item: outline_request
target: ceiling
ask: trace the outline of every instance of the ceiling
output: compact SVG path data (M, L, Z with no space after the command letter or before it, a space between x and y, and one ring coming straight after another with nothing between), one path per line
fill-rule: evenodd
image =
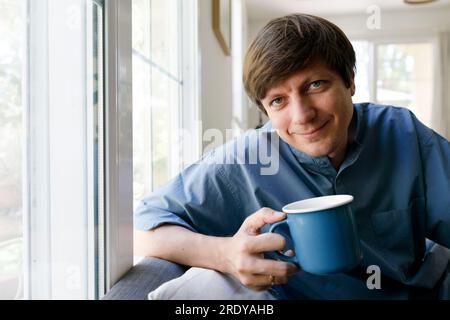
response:
M244 0L247 5L247 11L250 21L268 20L295 12L300 12L317 15L328 16L332 16L348 14L365 13L368 8L373 5L377 5L382 10L422 10L426 8L438 8L446 6L450 6L450 0L439 0L431 3L418 5L407 5L401 0L336 0L332 1L328 0Z

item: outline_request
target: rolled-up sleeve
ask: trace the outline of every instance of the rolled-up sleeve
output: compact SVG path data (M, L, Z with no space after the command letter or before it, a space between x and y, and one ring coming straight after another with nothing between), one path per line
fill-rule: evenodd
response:
M192 231L210 235L221 236L234 234L242 222L236 212L241 211L240 204L236 191L226 178L224 165L214 164L213 154L210 154L184 170L164 186L156 190L150 195L141 201L134 213L134 227L139 230L149 230L154 229L164 224L173 224L182 226Z

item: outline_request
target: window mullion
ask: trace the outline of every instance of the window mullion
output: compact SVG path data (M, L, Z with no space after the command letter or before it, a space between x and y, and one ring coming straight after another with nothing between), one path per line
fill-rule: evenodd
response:
M370 80L369 82L370 88L370 101L374 101L377 102L377 91L378 71L377 73L378 67L378 55L377 51L378 45L376 42L369 42L370 53L370 70L369 76Z
M48 51L48 1L44 0L38 3L34 1L29 1L28 53L29 99L27 111L28 160L27 171L27 207L24 224L25 244L26 257L25 262L25 298L30 299L48 299L52 297L51 245L50 192L49 120L48 73L49 64Z
M110 0L105 3L106 39L105 54L106 60L105 66L106 74L105 135L105 206L106 212L105 216L106 230L106 291L110 289L133 264L133 224L132 220L133 202L132 184L133 180L132 142L132 59L131 50L132 46L131 5L131 0Z
M182 166L183 167L197 160L201 156L202 140L201 142L202 132L202 126L200 121L201 107L199 96L199 55L197 54L199 50L198 43L198 2L195 0L181 0L183 38L181 42L182 59L181 80L182 78L181 97L181 124L183 131L183 138L181 146L183 151L182 156L183 161Z

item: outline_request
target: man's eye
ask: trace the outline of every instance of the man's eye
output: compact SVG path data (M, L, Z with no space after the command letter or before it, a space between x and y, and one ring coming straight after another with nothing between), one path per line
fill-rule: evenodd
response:
M280 107L283 102L283 98L279 97L271 101L270 106L275 107Z
M323 80L318 80L316 81L315 81L310 84L310 88L313 89L317 89L321 87L323 83Z

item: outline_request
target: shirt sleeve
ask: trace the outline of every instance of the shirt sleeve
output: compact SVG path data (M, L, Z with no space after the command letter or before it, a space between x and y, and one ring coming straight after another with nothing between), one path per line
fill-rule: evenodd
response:
M150 195L141 201L134 213L134 225L137 230L149 230L154 229L164 224L173 224L182 226L192 231L208 235L219 236L225 236L234 234L242 223L237 212L242 211L237 193L224 174L224 165L214 164L214 154L212 153L184 170L164 186L156 190Z
M428 238L450 249L450 142L432 130L423 125L416 118L416 127L418 131L422 157L426 208L426 230Z

